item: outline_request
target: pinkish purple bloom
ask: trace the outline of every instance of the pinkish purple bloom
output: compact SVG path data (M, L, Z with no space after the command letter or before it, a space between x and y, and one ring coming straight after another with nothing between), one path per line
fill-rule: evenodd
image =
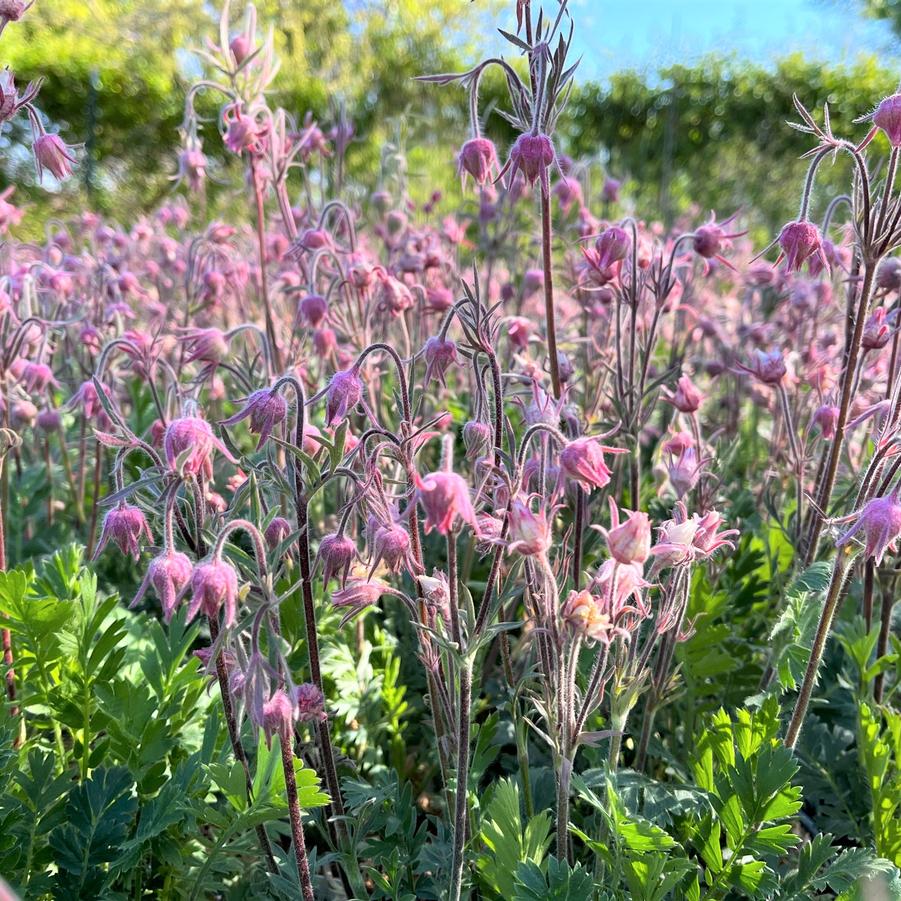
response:
M460 150L457 161L459 174L465 179L465 175L469 174L479 186L486 184L498 166L498 160L495 146L490 140L479 137L467 141Z
M232 463L236 462L220 439L215 436L209 423L197 416L188 415L168 422L163 437L163 449L166 461L170 468L178 469L187 474L197 475L202 473L209 478L212 474L212 466L211 457L214 450L218 450Z
M418 499L426 512L425 532L429 533L433 528L443 535L448 535L458 519L470 525L474 532L478 533L478 526L467 483L461 476L452 472L440 471L428 474L421 479L417 473L415 479Z
M322 561L324 573L323 577L325 587L336 576L339 580L342 588L344 588L352 565L357 554L356 543L348 536L336 532L323 537L320 543L318 555Z
M326 418L328 426L332 426L341 421L361 402L363 391L363 383L359 376L356 368L336 372L330 382L326 394Z
M856 521L836 542L836 547L844 547L857 533L862 531L865 539L865 557L874 558L877 565L881 564L886 550L896 551L898 538L901 534L901 505L897 487L890 494L870 500L856 516Z
M560 467L563 473L587 489L604 487L609 483L612 472L607 465L604 457L604 453L617 454L625 453L625 450L600 445L596 438L582 437L569 442L560 453Z
M817 226L806 220L800 220L787 223L782 229L778 238L778 242L781 250L777 263L784 259L787 271L792 272L799 271L802 265L812 257L817 257L824 267L829 268L829 262L824 253L821 234Z
M250 432L259 435L258 450L270 436L274 428L286 419L288 409L287 400L278 392L271 389L261 389L254 392L247 398L243 407L235 414L227 419L222 421L221 425L230 426L246 418L250 418Z
M143 580L130 606L135 607L144 597L148 588L152 587L160 601L165 621L169 621L183 592L191 580L193 565L186 555L170 548L165 550L158 556L151 560Z
M56 134L45 133L36 138L32 146L39 182L43 177L43 170L48 170L56 179L63 180L71 174L76 158L73 147L67 144Z
M111 539L123 554L130 555L136 562L140 556L140 539L146 537L149 543L154 539L143 511L137 507L120 502L117 506L111 509L104 518L101 534L93 559L97 559Z
M199 563L194 567L191 577L191 586L192 597L188 607L187 618L188 623L201 611L209 618L217 617L220 609L225 608L225 625L230 628L236 622L238 586L238 576L233 566L225 560L213 558Z
M457 346L454 341L438 336L432 336L426 343L424 350L426 365L425 382L427 383L434 377L444 386L446 386L445 374L448 368L458 362Z

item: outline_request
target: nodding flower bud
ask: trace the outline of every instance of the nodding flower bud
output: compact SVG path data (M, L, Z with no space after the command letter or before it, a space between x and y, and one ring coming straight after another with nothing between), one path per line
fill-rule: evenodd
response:
M897 541L901 533L901 505L897 488L888 495L870 500L856 516L856 523L836 541L836 547L844 547L857 533L862 531L865 538L865 557L874 558L877 565L882 563L885 552L889 549L894 552L897 548Z
M345 624L368 607L376 604L387 589L387 585L377 579L350 579L346 586L331 595L333 607L347 609L341 624Z
M71 174L73 165L76 160L73 147L69 146L56 134L44 133L35 140L32 146L39 182L42 178L44 169L48 170L57 180L63 180Z
M253 50L250 38L245 34L241 33L234 36L229 42L229 46L236 63L240 66Z
M820 231L816 225L806 220L788 222L782 229L777 240L781 250L777 263L784 259L787 272L799 271L804 263L812 257L816 256L825 268L829 269L829 262L824 253Z
M445 375L448 368L458 362L457 346L454 341L438 336L432 336L425 344L424 352L426 363L425 380L427 384L433 377L437 378L441 385L446 387Z
M328 425L332 426L341 421L361 402L363 391L363 383L355 367L347 370L339 371L333 375L326 392L326 416Z
M373 560L371 573L383 562L389 572L398 573L405 565L411 569L416 569L417 565L412 555L410 534L401 525L391 522L378 524L372 535L371 546Z
M787 370L782 353L777 350L767 352L760 350L756 350L754 359L751 365L741 367L763 383L769 385L778 385L786 375Z
M288 520L283 517L275 516L265 530L264 537L270 549L274 549L290 535L292 531L292 527Z
M551 139L545 134L534 135L526 133L519 135L510 151L510 156L502 171L510 170L511 181L515 178L517 171L521 171L527 182L531 185L540 180L542 191L546 194L549 190L548 170L555 160L555 151Z
M298 721L310 723L323 722L328 718L324 708L324 697L319 688L314 683L303 683L295 687L295 701Z
M493 437L493 430L487 423L476 420L471 420L465 423L462 430L467 459L473 461L481 457L485 456L492 443Z
M587 590L571 591L562 607L561 614L564 621L573 633L592 642L602 642L608 645L616 633L609 614L603 612L597 599Z
M192 598L188 606L187 621L189 622L201 611L211 619L217 617L220 609L225 608L225 627L232 627L236 621L238 586L238 576L233 566L225 560L213 558L197 564L192 573L191 580Z
M293 734L293 725L296 718L296 709L288 696L282 689L275 691L262 707L262 725L267 743L270 748L273 735L278 735L281 741L290 741Z
M23 387L30 393L42 393L49 385L57 386L58 384L54 378L52 369L46 364L35 362L28 362L23 366L20 378Z
M831 440L835 434L840 411L837 406L830 404L822 404L813 414L813 423L818 427L823 438L827 440Z
M429 533L434 527L441 535L447 535L453 527L458 518L470 525L474 532L478 535L478 526L467 483L461 476L452 472L438 471L421 478L416 473L415 478L418 499L426 512L425 532Z
M871 118L875 126L884 132L893 148L901 148L901 94L896 93L882 100Z
M609 483L612 472L607 465L604 458L605 453L618 454L626 451L601 445L596 439L589 437L582 437L569 442L562 450L560 456L560 467L563 473L587 489L604 487Z
M601 198L604 203L616 203L619 199L619 194L621 187L621 181L617 179L607 176L605 179L602 187Z
M312 328L318 328L325 318L328 312L328 304L325 298L321 294L312 293L304 296L298 305L298 318L303 318Z
M209 478L212 474L211 456L214 449L218 449L231 462L236 462L222 442L215 436L209 423L198 417L189 415L170 421L166 427L163 438L163 449L168 466L174 470L180 467L183 473L197 475L202 473Z
M611 226L603 231L595 241L596 256L593 261L599 269L608 269L616 263L625 259L631 249L631 237L626 230L618 226Z
M612 524L606 535L608 548L613 558L622 564L642 564L650 557L651 545L651 526L647 513L627 511L627 519L620 524L616 505L611 501Z
M123 554L130 555L136 562L140 555L140 538L145 537L152 543L153 537L143 511L122 501L118 505L110 510L104 518L101 536L94 554L93 559L97 558L111 539L117 545Z
M169 621L182 594L191 579L193 567L189 558L183 553L170 549L166 549L151 561L143 580L130 606L135 607L145 595L148 588L152 587L160 601L165 622Z
M696 412L699 408L703 400L703 396L687 376L681 376L678 381L676 390L672 398L672 402L676 409L683 413L690 414Z
M891 337L892 329L890 322L892 315L883 307L879 307L869 316L865 323L862 338L862 346L868 350L877 350L885 347Z
M188 351L188 355L185 359L185 363L197 361L213 364L219 364L229 353L229 342L224 332L217 328L212 327L200 329L190 329L180 338Z
M270 436L274 428L286 419L288 410L287 400L278 392L268 388L255 391L247 398L241 410L221 423L224 426L229 426L249 417L250 421L250 431L259 435L258 450Z
M93 380L89 379L81 383L78 390L70 399L66 405L66 409L75 409L80 407L85 418L89 420L96 418L108 422L99 393ZM101 389L107 398L111 398L111 392L108 386L101 384Z
M534 330L535 326L533 321L525 317L510 317L507 321L507 331L511 344L518 349L524 349L528 344L530 336Z
M877 270L876 283L879 288L890 291L901 291L901 258L897 257L889 257L881 262Z
M488 139L479 137L471 139L464 143L459 153L457 161L458 172L464 180L467 174L471 176L479 186L487 183L498 166L498 160L495 145Z
M542 512L534 513L524 498L516 497L511 504L509 518L509 536L508 551L525 556L543 556L549 548L552 540L546 516Z
M333 533L322 537L319 548L319 558L323 561L324 577L324 584L327 586L333 577L338 577L342 588L345 587L351 566L356 556L357 551L355 542L349 537L339 533Z
M37 416L36 423L39 429L48 432L57 431L61 426L62 419L58 410L50 408L39 411Z

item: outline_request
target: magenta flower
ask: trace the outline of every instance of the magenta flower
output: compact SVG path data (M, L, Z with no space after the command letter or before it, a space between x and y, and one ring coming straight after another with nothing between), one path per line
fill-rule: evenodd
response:
M197 564L191 575L191 587L192 597L188 607L187 622L191 622L200 610L209 618L217 617L220 609L225 608L225 627L232 627L236 620L238 585L238 576L233 566L223 559L214 558Z
M340 579L341 588L345 587L350 570L357 553L356 544L351 538L339 533L333 533L323 537L320 543L318 555L323 564L324 574L324 584L326 588L334 576Z
M264 537L270 549L274 549L290 535L293 529L288 520L283 517L275 516L266 528L264 533Z
M710 556L721 547L728 547L731 551L736 547L731 539L739 535L739 529L728 529L724 531L719 531L724 523L724 519L720 513L714 510L710 510L702 517L698 518L696 513L697 529L693 543L699 557L706 558Z
M321 294L312 293L304 295L298 305L298 318L304 320L313 328L318 328L325 318L328 312L328 304L325 298Z
M471 176L479 186L486 184L498 166L498 160L495 146L490 140L480 137L469 140L462 146L457 159L458 172L464 181L467 174Z
M391 522L377 524L373 531L371 540L372 560L370 576L382 562L390 573L399 573L404 566L413 571L418 567L412 554L411 539L409 532L399 524Z
M897 488L887 495L870 500L858 514L854 514L850 517L845 517L843 521L851 518L856 515L856 523L836 541L836 547L844 547L858 532L862 531L865 539L865 557L874 558L877 565L881 563L886 550L897 551L897 539L901 534L901 505Z
M352 368L347 370L339 371L333 375L326 392L326 417L328 426L332 426L344 419L361 401L363 392L363 382L359 377L357 368Z
M66 409L73 409L80 408L85 418L89 420L98 419L102 421L108 421L99 395L93 380L89 379L81 383L78 390L66 404ZM101 389L107 398L111 398L111 392L108 386L101 384Z
M644 564L651 552L651 526L647 513L626 511L627 519L621 524L616 504L611 500L611 527L606 533L607 545L612 557L619 562L625 564Z
M426 513L425 532L429 533L434 527L442 535L448 535L457 519L464 521L478 534L478 526L467 483L461 476L452 472L438 471L421 478L416 473L415 480L418 499Z
M507 548L510 553L517 553L524 556L540 556L545 555L552 542L552 538L546 516L540 512L536 514L532 511L524 498L518 497L511 502L509 518L509 541Z
M587 489L604 487L609 483L612 472L607 465L604 457L604 453L617 454L626 453L625 450L601 445L596 439L589 437L582 437L569 442L560 453L560 467L563 473Z
M387 589L386 584L377 579L373 580L350 579L345 587L331 595L333 606L337 608L346 608L347 612L342 619L341 625L345 624L367 608L376 604Z
M35 140L32 147L39 182L43 177L43 170L48 170L57 180L63 180L71 174L76 158L73 147L68 145L56 134L43 133Z
M466 448L466 458L472 461L484 456L492 445L493 439L493 430L487 423L477 420L470 420L464 424L462 432L464 444Z
M425 382L428 383L432 377L437 378L441 385L446 387L445 375L448 368L458 362L457 346L455 342L447 339L443 339L439 336L432 336L425 344L424 353L426 364Z
M821 234L817 226L806 220L788 222L782 229L778 238L778 242L781 252L776 261L777 266L784 258L786 270L790 272L799 271L802 265L812 257L817 257L824 267L829 268L829 262L824 253Z
M271 748L272 735L277 735L284 740L293 734L294 722L296 718L296 709L286 693L279 689L274 692L268 701L264 702L262 706L262 725L266 739L267 746Z
M145 536L150 543L154 539L143 512L138 508L121 501L118 505L109 511L104 518L101 535L92 559L97 559L111 539L125 555L130 555L136 562L140 555L140 539Z
M676 390L671 399L672 404L681 412L688 414L696 412L699 408L703 400L703 396L687 376L681 376L678 381Z
M274 428L286 419L288 408L287 402L279 392L268 389L261 389L254 392L247 398L243 407L234 415L222 421L221 426L231 426L246 418L250 418L250 432L259 435L258 450L270 436Z
M46 390L48 386L53 386L57 388L58 384L54 377L52 369L48 365L34 362L28 362L23 366L20 380L25 390L31 393L41 393Z
M819 428L821 436L826 440L831 440L835 434L840 411L838 407L829 403L820 405L813 415L813 423Z
M229 353L229 342L224 332L216 327L189 329L178 339L183 342L188 353L184 362L188 363L196 361L213 364L219 364Z
M901 148L901 94L896 93L884 99L880 102L872 116L872 121L877 128L883 131L893 148Z
M183 473L197 475L202 473L208 478L212 476L212 466L211 457L214 450L219 450L231 463L237 463L223 443L215 436L209 423L196 416L188 415L169 422L163 435L163 449L167 464L174 470L180 469Z
M750 366L739 364L739 368L751 374L764 384L771 385L778 385L786 375L787 370L782 353L777 350L767 352L757 349L753 360Z
M595 248L596 254L590 260L597 268L605 270L626 258L631 248L631 237L626 230L618 226L611 226L602 232L595 241Z
M515 178L517 173L521 171L528 184L533 185L539 180L542 191L546 196L549 192L549 167L554 163L556 155L552 141L547 135L541 134L534 135L526 133L519 136L511 149L509 158L499 174L499 179L509 170L511 183Z
M303 683L295 687L295 700L298 721L311 723L324 721L328 718L324 708L324 697L319 688L314 683Z
M191 580L193 568L191 561L186 555L170 548L165 550L158 556L151 560L143 580L130 606L135 607L145 595L149 587L152 587L161 603L164 618L167 623L174 612L179 599Z

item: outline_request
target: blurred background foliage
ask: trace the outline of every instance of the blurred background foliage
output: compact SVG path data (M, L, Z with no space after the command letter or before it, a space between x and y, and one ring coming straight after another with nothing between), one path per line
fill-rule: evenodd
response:
M792 93L817 110L828 100L837 132L864 129L851 123L899 84L896 61L863 57L851 66L828 66L794 55L769 68L725 56L667 69L652 77L626 70L599 84L581 80L560 127L558 146L576 158L598 162L587 182L590 195L600 190L602 169L626 182L625 193L638 212L653 210L667 220L693 205L729 213L741 206L770 228L792 215L806 164L798 158L810 144L784 124L793 117ZM73 199L127 222L137 211L151 208L172 191L185 89L203 71L190 50L215 34L214 12L204 0L39 0L22 21L8 28L1 39L0 58L22 82L42 76L41 108L68 140L86 144L79 182L57 193L36 190L21 132L4 132L4 180L18 184L17 201L29 200L31 227L72 206ZM351 171L374 187L389 151L402 151L412 196L423 199L435 188L452 184L453 152L466 136L466 100L462 90L438 90L413 80L418 74L467 69L478 57L485 33L510 3L451 0L259 0L260 26L274 28L282 65L273 99L301 118L309 109L326 129L344 105L357 130L349 161ZM212 159L217 180L225 185L239 177L238 163L227 158L215 133L215 99L208 94L199 107L208 120L204 150ZM862 0L861 13L887 18L901 27L901 4L895 0ZM823 203L847 176L842 160L819 181ZM488 114L486 128L505 147L513 135L500 116ZM485 78L482 109L489 111L502 95L500 82ZM236 3L232 17L237 21L243 9ZM219 188L220 204L229 195Z

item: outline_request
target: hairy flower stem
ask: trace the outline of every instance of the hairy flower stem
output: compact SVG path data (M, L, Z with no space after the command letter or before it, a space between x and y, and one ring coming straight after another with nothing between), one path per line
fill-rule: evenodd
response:
M314 897L307 854L294 767L293 740L292 730L284 726L278 730L291 826L294 852L297 863L301 890L304 901L314 901Z
M271 358L277 373L281 373L282 369L281 356L276 340L276 335L269 294L266 267L265 228L265 216L263 192L263 185L257 167L256 159L251 154L250 165L256 208L256 218L260 273L260 291L264 309L267 340L270 346Z
M890 585L883 588L880 614L880 628L876 648L876 659L879 659L887 654L891 627L892 612L894 608L896 579L892 578ZM874 703L882 704L883 698L885 675L884 671L880 671L875 677L873 691Z
M466 832L467 800L469 772L469 749L472 666L471 660L467 657L460 672L460 686L457 741L457 758L452 867L451 872L450 901L460 901L461 896Z
M860 353L863 333L877 268L877 261L867 259L864 266L864 275L854 328L851 334L843 370L839 412L827 462L821 481L817 488L813 518L804 549L801 570L806 569L815 558L824 520L829 508L845 437L845 430L850 410L854 378Z
M89 560L93 555L95 546L101 486L103 474L103 467L104 449L98 440L95 449L95 464L93 482L93 492L91 506L91 511L86 549L86 555Z
M559 401L562 391L557 353L555 311L553 291L551 218L550 203L548 192L542 186L541 193L542 260L544 279L544 291L546 324L550 370L554 397Z
M792 750L797 743L817 677L819 667L834 616L841 598L847 575L850 569L850 560L844 552L840 552L834 564L830 583L812 647L808 664L785 738L785 745Z
M228 676L223 655L220 649L215 658L216 672L227 729L234 756L241 766L244 774L248 803L253 801L253 790L248 760L241 740L228 683ZM269 871L277 874L278 868L264 824L257 824L255 831ZM213 616L208 619L211 643L215 647L219 634L219 624Z

